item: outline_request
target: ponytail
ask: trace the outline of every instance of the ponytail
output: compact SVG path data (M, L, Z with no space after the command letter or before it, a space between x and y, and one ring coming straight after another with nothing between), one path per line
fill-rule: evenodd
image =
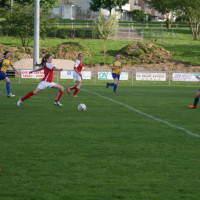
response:
M46 54L42 59L41 63L39 64L36 63L36 66L44 67L47 61L47 59L48 59L53 55L49 54Z

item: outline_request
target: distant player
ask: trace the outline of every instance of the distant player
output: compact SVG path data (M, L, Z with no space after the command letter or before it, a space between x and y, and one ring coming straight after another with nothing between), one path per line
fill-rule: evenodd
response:
M200 95L200 88L196 93L195 95L194 102L193 104L188 106L190 108L191 108L195 109L199 101ZM200 80L200 77L198 76L195 77Z
M118 53L115 57L115 59L110 66L112 70L112 76L114 80L114 83L107 83L106 88L110 87L108 86L113 86L113 92L116 93L116 92L120 78L121 71L122 67L122 62L120 60L120 56Z
M53 80L53 72L56 71L61 71L64 69L59 69L55 67L52 63L52 58L51 54L47 54L42 60L43 61L39 64L37 64L37 66L41 66L37 69L29 72L32 73L38 71L44 70L44 77L38 85L36 89L34 91L30 92L23 97L18 100L17 105L18 106L20 106L21 103L32 96L37 94L42 90L46 89L47 88L53 88L58 89L58 93L54 102L54 105L59 106L63 106L59 101L64 91L64 87L56 83L52 82Z
M69 88L67 88L67 93L70 95L71 90L75 90L74 91L73 97L77 97L78 92L80 89L82 85L82 70L83 66L82 61L83 54L81 53L79 53L76 62L75 60L74 69L73 78L76 83L76 85Z
M0 80L4 80L6 83L7 97L15 97L15 95L11 93L10 80L6 75L7 69L9 67L10 67L16 72L19 74L19 73L15 68L12 63L10 59L11 53L8 51L7 51L3 54L4 56L4 58L0 60Z

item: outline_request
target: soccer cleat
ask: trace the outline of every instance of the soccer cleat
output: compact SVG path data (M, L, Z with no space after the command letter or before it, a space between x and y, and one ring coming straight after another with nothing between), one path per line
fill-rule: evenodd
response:
M106 88L108 88L109 87L109 83L107 83Z
M196 105L189 105L188 108L191 108L195 109L196 107Z
M73 95L73 97L79 97L77 95Z
M68 94L70 95L71 90L68 88L66 89Z
M15 97L15 96L16 95L11 93L6 96L10 98Z
M54 102L54 105L58 106L62 106L64 105L59 102Z
M21 97L17 102L17 107L18 105L19 107L22 102Z

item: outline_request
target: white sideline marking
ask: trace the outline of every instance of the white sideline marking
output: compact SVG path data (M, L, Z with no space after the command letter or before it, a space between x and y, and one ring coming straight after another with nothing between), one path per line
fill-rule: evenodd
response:
M147 117L156 121L160 121L159 122L169 126L173 128L179 129L180 130L192 136L196 137L200 137L200 135L196 134L185 128L178 126L175 125L171 123L166 121L153 116L149 114L143 112L139 110L134 108L134 107L128 105L115 100L99 94L97 93L82 89L81 90L95 95L108 100L120 105L121 105L131 110Z

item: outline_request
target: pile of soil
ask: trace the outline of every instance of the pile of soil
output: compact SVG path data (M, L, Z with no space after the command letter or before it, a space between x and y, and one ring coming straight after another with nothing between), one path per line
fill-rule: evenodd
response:
M169 59L172 55L170 52L159 46L151 43L137 42L138 43L133 43L126 46L122 48L119 52L122 56L122 59L124 59L135 62L140 63L157 63L164 62Z
M88 57L91 56L88 50L77 42L67 42L69 43L64 43L56 47L44 47L40 48L40 53L41 51L40 57L42 57L46 54L48 53L52 54L53 58L57 59L55 58L70 60L75 60L77 57L78 53L82 52L84 55L84 57ZM17 61L18 60L31 58L33 54L33 48L27 47L13 47L2 45L0 43L0 58L2 58L5 51L10 51L11 53L11 58L13 62Z

